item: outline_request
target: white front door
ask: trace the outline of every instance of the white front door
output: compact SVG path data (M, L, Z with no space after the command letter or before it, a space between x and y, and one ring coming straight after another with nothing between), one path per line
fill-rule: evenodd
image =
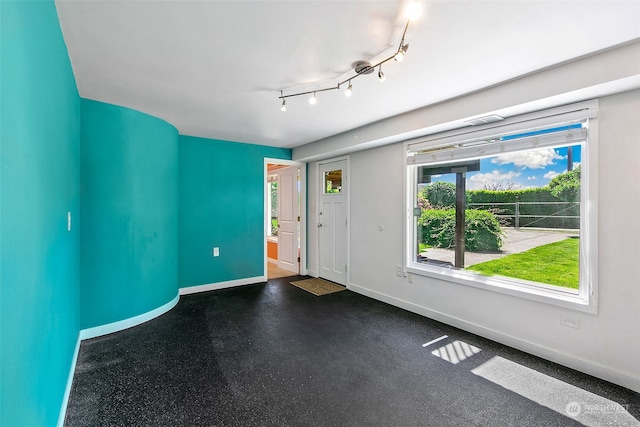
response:
M320 199L318 217L319 269L319 276L346 286L347 260L347 242L348 230L347 205L348 201L347 188L347 159L333 162L319 164Z
M299 244L298 229L299 212L298 203L298 167L294 166L281 169L277 171L278 191L278 267L285 270L293 272L297 274L299 272L298 251Z

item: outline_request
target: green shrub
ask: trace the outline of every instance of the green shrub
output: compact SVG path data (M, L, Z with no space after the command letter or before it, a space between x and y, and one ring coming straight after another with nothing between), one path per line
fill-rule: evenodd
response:
M469 203L513 203L517 201L524 202L556 202L561 200L553 195L550 191L548 187L542 187L538 188L533 188L517 190L471 190L467 192Z
M553 195L563 200L572 201L578 201L580 198L581 170L579 167L571 171L568 171L558 175L552 179L548 185L548 187Z
M500 225L495 215L487 211L477 210L465 210L465 251L497 251L501 249L502 243L502 238ZM419 242L435 247L444 248L455 247L455 209L431 209L424 211L418 221L422 235Z
M426 198L431 206L436 209L444 209L454 207L456 203L456 185L451 183L443 182L435 182L426 186L425 186L420 190L424 198Z
M489 190L472 190L467 192L469 202L475 204L472 208L488 210L495 214L503 215L502 220L502 226L516 226L514 219L516 202L524 202L519 204L520 219L518 226L523 227L562 228L575 229L579 228L580 205L570 205L566 203L569 190L562 193L563 197L556 197L551 189L547 187L516 190L493 191ZM575 216L575 218L560 218L559 216ZM540 202L557 202L555 203L538 203Z
M466 210L465 215L465 249L471 251L497 251L501 249L502 245L502 241L501 228L498 220L494 214L490 212L481 210Z
M433 247L444 248L454 247L455 229L455 209L430 209L423 211L418 221L419 227L419 231L421 231L420 242Z

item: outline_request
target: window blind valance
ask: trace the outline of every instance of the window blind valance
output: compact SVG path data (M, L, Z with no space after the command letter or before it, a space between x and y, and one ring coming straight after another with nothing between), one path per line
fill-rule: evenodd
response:
M474 129L464 128L429 138L407 143L407 164L430 164L447 163L472 158L481 158L526 149L561 147L583 142L587 136L586 119L597 116L597 102L589 101L511 118L498 125L494 123Z

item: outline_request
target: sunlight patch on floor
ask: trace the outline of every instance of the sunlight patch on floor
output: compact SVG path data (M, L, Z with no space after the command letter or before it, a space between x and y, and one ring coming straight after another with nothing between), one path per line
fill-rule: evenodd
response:
M632 426L640 426L640 422L627 412L625 406L549 376L501 357L496 356L471 371L475 374L539 404L574 419L587 426L617 425Z
M474 346L458 340L456 340L437 349L432 351L432 354L453 364L457 364L480 352L482 350Z

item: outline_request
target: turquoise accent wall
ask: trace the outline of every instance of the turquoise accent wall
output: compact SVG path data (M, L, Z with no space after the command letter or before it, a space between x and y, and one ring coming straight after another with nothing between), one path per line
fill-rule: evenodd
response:
M0 1L0 271L0 426L51 426L57 423L79 331L79 283L78 278L79 234L80 100L53 1ZM67 212L72 212L72 230L67 232Z
M154 310L175 298L179 287L213 283L263 275L263 237L264 157L291 159L291 150L191 137L179 137L175 128L160 119L127 108L80 99L53 1L0 1L0 108L0 426L49 426L57 423L80 330L123 320ZM212 246L220 246L222 256L214 259L211 255ZM67 232L67 211L72 213L72 229Z
M291 160L291 149L286 149L185 136L179 136L179 286L185 287L222 282L264 275L264 194L265 188L264 157ZM213 258L212 247L220 247L220 256Z
M100 326L146 313L171 301L178 293L178 187L178 131L165 121L131 109L82 99L81 208L82 216L80 270L82 286L80 296L82 329Z

